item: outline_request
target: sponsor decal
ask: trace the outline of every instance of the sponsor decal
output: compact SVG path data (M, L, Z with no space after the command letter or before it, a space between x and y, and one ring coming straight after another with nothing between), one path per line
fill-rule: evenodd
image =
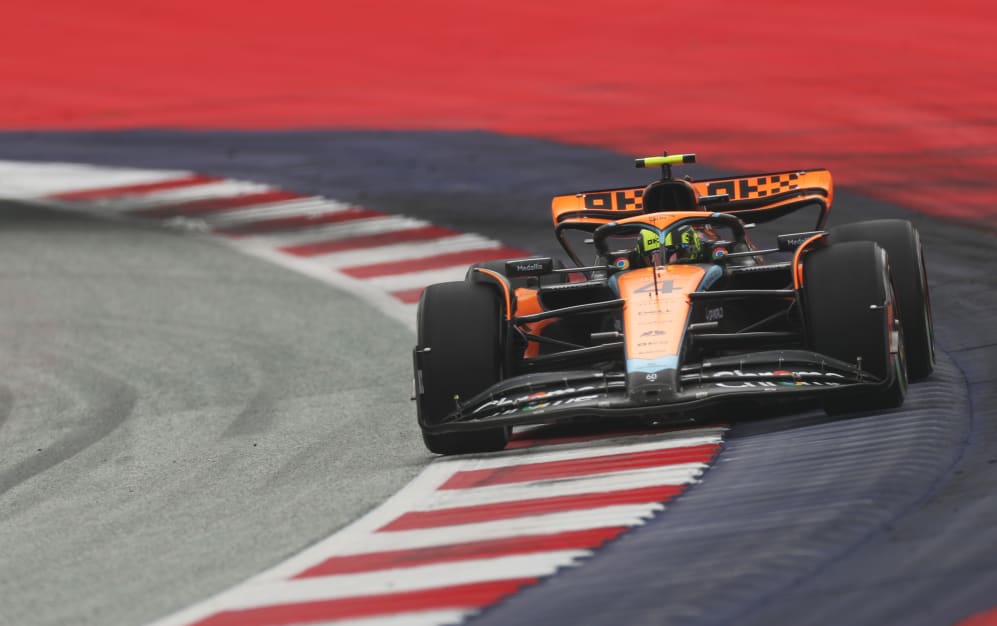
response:
M490 409L499 410L495 415L508 415L520 412L531 412L559 406L564 406L591 400L598 398L600 394L590 394L572 397L564 397L595 390L594 386L582 386L584 387L557 389L558 390L536 392L513 398L501 398L484 403L471 413L477 414Z
M526 412L545 407L549 404L540 402L547 398L548 394L544 392L538 392L528 395L528 400L536 401L536 403L524 405L519 410Z
M769 271L771 270L771 266L768 264L762 264L764 265L752 266L739 266L737 269L738 273L752 272ZM789 262L785 262L785 266L789 266Z
M641 333L640 337L659 336L663 336L667 334L666 331L659 329L655 329L653 330L649 330Z
M656 381L658 377L657 373L647 373L645 377L648 382L652 382Z
M707 195L728 195L731 200L736 200L765 197L797 189L798 185L799 173L782 174L765 177L752 177L711 182L707 187Z
M534 272L543 270L543 265L540 263L516 263L515 266L515 272Z
M720 307L711 308L707 308L705 313L705 317L706 321L718 321L724 319L724 309L721 305Z
M614 191L590 193L586 193L584 197L584 204L586 209L597 210L641 210L643 206L642 202L643 188Z
M613 263L616 268L620 270L625 270L629 268L630 264L629 260L625 257L620 257L615 259Z
M723 257L728 254L728 250L722 247L718 247L713 250L712 254L712 258L715 260Z
M776 370L772 371L753 371L745 372L739 369L731 370L719 371L712 374L713 378L729 377L746 378L796 377L816 377L835 378L844 379L844 375L833 372L803 371Z
M742 381L738 382L733 382L729 383L721 382L714 383L714 386L720 388L776 388L782 386L788 386L807 387L811 386L822 387L836 387L840 384L836 382L806 381L784 381L780 382L764 381Z
M732 200L739 200L768 197L799 189L799 178L807 172L788 172L764 176L753 176L712 181L706 187L706 195L726 195ZM643 209L642 199L644 187L611 191L583 193L584 207L589 210L615 211L634 211Z
M657 232L647 229L643 229L640 231L641 237L641 250L646 253L661 248L660 236Z
M832 387L841 385L835 379L845 379L843 375L832 372L802 371L776 370L772 371L744 372L740 370L732 370L713 373L712 378L747 378L762 379L771 378L776 380L750 380L714 383L715 387L726 388L773 388L783 386L815 386ZM800 380L803 378L821 378L825 380Z
M676 290L676 286L672 280L659 280L657 283L657 292L660 293L667 294ZM634 293L655 293L655 285L653 281L634 290Z
M552 271L553 261L549 258L529 258L506 261L505 264L506 271L511 277L539 275Z
M628 306L639 309L647 309L652 308L656 310L669 310L663 307L661 300L651 297L653 298L641 299L632 299L627 302Z
M821 231L807 231L809 232L794 233L778 235L777 239L778 249L785 251L791 251L795 250L807 240L821 233Z

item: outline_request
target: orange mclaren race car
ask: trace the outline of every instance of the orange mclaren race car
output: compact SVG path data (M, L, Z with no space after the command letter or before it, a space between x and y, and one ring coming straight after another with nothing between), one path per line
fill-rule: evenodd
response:
M419 423L428 449L442 455L503 449L512 426L625 415L688 421L714 405L746 406L788 399L818 399L829 414L887 409L903 404L909 380L927 376L934 368L932 322L922 249L917 230L905 220L877 220L824 229L833 196L830 172L818 169L695 181L672 177L672 165L695 162L694 154L637 159L637 167L661 166L662 178L644 187L601 190L554 197L552 204L554 231L575 267L545 257L496 261L471 265L464 281L435 284L425 289L418 307L418 343L414 351L415 389ZM775 235L772 249L758 249L749 238L749 230L773 220L792 221L804 208L816 215L811 230Z

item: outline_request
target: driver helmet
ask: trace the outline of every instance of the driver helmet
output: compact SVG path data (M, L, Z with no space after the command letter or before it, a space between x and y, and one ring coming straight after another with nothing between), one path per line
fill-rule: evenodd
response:
M665 238L665 245L670 254L669 262L673 262L683 260L688 260L697 261L702 259L704 254L703 243L700 236L697 232L696 228L690 225L686 225L672 231L667 234Z

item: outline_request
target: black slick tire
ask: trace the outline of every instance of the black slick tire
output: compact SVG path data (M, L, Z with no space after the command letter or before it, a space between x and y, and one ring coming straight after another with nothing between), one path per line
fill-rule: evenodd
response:
M501 325L502 307L494 289L486 285L466 282L451 282L429 285L421 296L417 316L418 331L416 383L417 408L421 423L430 425L437 424L456 409L459 399L469 399L501 379L503 358ZM508 442L509 429L504 426L479 430L445 433L422 432L425 445L431 452L448 455L502 450Z
M824 410L831 415L862 411L877 411L898 407L903 403L907 388L907 377L901 327L898 323L887 255L883 249L869 241L833 244L809 253L804 260L805 311L811 347L814 351L848 363L857 363L861 359L862 369L883 380L891 379L889 386L873 390L834 390L824 398ZM897 351L890 351L896 341Z
M890 261L895 291L903 325L908 372L911 379L916 380L926 377L934 370L935 354L933 342L933 323L923 250L917 229L908 220L892 219L882 219L843 225L829 231L829 240L832 244L854 241L873 241L886 250Z

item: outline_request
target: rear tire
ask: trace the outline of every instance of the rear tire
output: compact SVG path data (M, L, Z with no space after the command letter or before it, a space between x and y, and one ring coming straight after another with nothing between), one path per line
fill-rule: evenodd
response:
M844 225L829 230L829 240L832 244L855 241L873 241L886 250L889 258L897 301L903 325L908 372L911 379L919 379L928 376L934 370L935 356L933 341L933 324L923 251L918 231L909 221L897 219L883 219Z
M455 395L466 401L501 379L503 358L501 330L502 307L493 288L486 285L466 282L432 284L423 291L418 310L418 344L420 369L416 372L418 413L422 424L437 424L456 409ZM472 431L445 433L422 432L425 445L431 452L447 455L501 450L508 444L509 430L506 426Z
M862 359L862 369L881 379L892 376L892 383L886 388L873 391L853 391L839 390L831 393L824 400L825 411L832 415L857 411L874 411L899 407L903 402L908 387L903 345L902 327L894 321L898 312L894 307L894 294L891 282L887 254L877 245L868 241L835 244L809 253L804 262L805 309L811 346L814 351L850 363ZM897 353L891 353L891 343L896 339Z

